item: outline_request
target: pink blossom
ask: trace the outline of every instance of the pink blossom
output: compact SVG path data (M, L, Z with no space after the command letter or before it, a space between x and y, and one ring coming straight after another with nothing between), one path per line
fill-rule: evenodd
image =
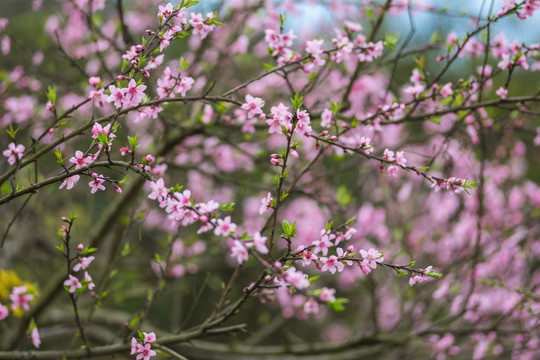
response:
M69 279L64 281L63 285L66 287L69 287L69 292L72 293L73 293L78 289L82 288L82 284L77 278L70 274L69 275Z
M266 254L268 253L268 249L266 246L267 237L263 236L258 232L256 232L253 237L253 244L258 252L262 254Z
M11 165L15 164L17 160L19 160L23 157L23 153L25 149L25 148L22 144L16 145L13 142L8 145L8 149L3 151L3 156L7 157L8 159L8 163Z
M87 282L87 287L89 290L93 290L95 286L95 285L92 278L89 274L89 273L85 271L84 277L84 281Z
M398 151L396 154L396 163L402 166L406 166L407 160L404 155L404 152L402 151Z
M303 307L304 312L308 314L315 314L319 312L319 305L317 302L314 298L310 298L310 299L306 301Z
M159 6L159 11L158 16L163 18L163 20L164 20L169 17L172 13L174 9L173 8L173 4L171 3L169 3L165 6Z
M244 262L248 260L249 256L248 252L246 248L241 241L238 240L234 240L233 246L231 247L231 251L230 256L236 260L238 264L242 264Z
M67 191L68 190L72 189L75 184L79 181L80 177L79 175L74 175L65 179L64 180L59 187L59 189L66 187Z
M264 102L265 101L260 98L251 96L252 95L246 95L245 100L246 98L246 103L242 104L241 108L248 111L248 118L253 118L255 115L263 113L262 108L264 106Z
M324 42L324 40L317 40L313 39L315 40L307 41L306 52L312 55L313 56L318 57L322 55L324 50L320 49Z
M312 245L316 245L315 246L312 253L316 254L320 252L325 256L327 255L329 247L333 246L333 245L328 236L329 235L322 235L321 239L313 241Z
M143 332L144 338L144 342L147 343L154 343L156 340L156 336L154 332L150 332L150 333Z
M319 259L322 263L321 271L330 271L333 275L336 271L341 272L342 272L344 268L344 264L343 263L339 261L337 257L333 255L332 254L329 258L323 257L319 258Z
M125 96L128 101L126 103L130 106L137 106L141 102L145 95L143 91L147 89L146 85L137 85L134 79L132 79L129 83L127 88L126 91Z
M98 135L101 133L102 134L107 135L109 132L111 128L111 124L109 124L104 127L102 127L100 123L96 122L95 122L92 129L92 138L94 139L98 139ZM108 136L110 137L108 138L115 138L116 136L111 132Z
M395 160L394 156L394 152L386 148L384 151L383 158L388 161L393 161Z
M381 262L385 260L381 253L379 253L376 249L372 248L370 248L367 252L363 249L360 250L360 255L361 255L363 259L361 264L366 267L369 267L375 270L377 266L377 262Z
M304 134L306 132L311 132L312 130L311 126L309 126L310 121L310 117L308 112L305 110L297 110L297 120L298 120L295 128L295 132L300 134Z
M301 272L302 271L296 270L293 266L283 273L283 277L285 281L299 290L302 290L310 286L309 280L305 277L307 276Z
M192 87L192 86L195 82L193 78L189 77L182 77L180 80L179 84L175 87L175 92L179 93L182 97L185 97L188 90L189 91Z
M354 32L361 31L363 28L361 24L346 20L344 22L345 26L349 31Z
M508 90L501 86L496 92L495 92L497 96L498 96L502 99L506 99L507 93L508 95Z
M150 58L150 59L144 69L148 71L148 70L155 69L160 65L163 63L164 55L165 54L162 54L158 56L154 58L155 57Z
M433 267L432 266L428 266L426 269L422 270L423 274L422 275L418 274L413 274L409 280L409 285L412 286L416 284L416 283L420 283L429 280L430 278L427 274L431 271Z
M37 326L33 326L35 327L32 329L30 337L31 337L31 340L35 348L39 348L41 341Z
M91 163L93 158L89 157L84 158L84 152L77 150L74 157L70 158L70 162L74 163L77 166L74 168L78 169L87 165Z
M137 353L138 352L138 348L139 346L138 342L136 338L132 337L131 342L131 350L130 355L133 355Z
M392 165L388 167L387 171L389 176L394 177L398 177L399 170L397 166L393 165Z
M211 20L213 16L213 13L208 13L206 18L203 21L202 14L198 13L196 14L192 13L191 16L190 24L193 28L193 35L199 34L201 37L201 39L205 39L209 32L214 31L215 25L209 25L205 24L205 21Z
M333 302L336 300L335 295L336 290L324 287L324 288L321 289L321 292L319 296L319 299L324 302Z
M6 318L9 314L8 307L3 305L0 302L0 321Z
M78 263L74 265L73 270L73 271L77 272L82 269L86 269L95 258L94 256L89 256L91 257L81 257L78 259Z
M20 307L27 311L29 310L29 302L34 299L34 294L27 294L27 287L28 286L24 285L19 287L14 287L10 295L10 299L12 303L12 310L16 310Z
M150 358L151 357L156 355L156 352L152 350L151 349L151 344L149 343L147 343L143 346L139 345L137 351L138 349L139 354L137 355L136 360L141 360L141 359L145 360L149 360Z
M302 258L303 266L306 266L310 264L312 260L316 260L319 258L308 250L304 250L301 254Z
M270 192L269 191L267 195L265 198L261 199L261 205L259 209L259 214L261 215L265 213L269 208L272 208L272 201L273 199Z
M452 83L451 82L447 82L441 89L440 92L442 97L445 98L453 94L452 85Z
M155 182L151 182L150 185L152 191L148 196L148 198L152 200L156 200L161 204L163 200L167 197L168 193L168 189L164 186L164 182L162 178L160 178Z
M130 100L126 98L126 89L119 89L114 85L110 85L108 89L110 93L110 96L105 100L109 103L114 103L114 106L118 109L122 108L122 106L129 104Z
M101 81L100 77L90 77L89 80L89 84L95 88L97 89L98 88Z
M228 216L223 219L217 219L217 225L214 231L215 236L219 236L221 235L226 236L230 234L235 232L237 225L231 222L231 216Z
M93 194L99 190L105 190L105 188L102 184L106 181L103 179L103 175L99 175L96 173L92 173L92 177L95 179L93 181L89 182L89 187L91 187L91 193Z
M325 108L321 116L321 126L327 128L328 128L332 126L334 122L333 119L333 115L331 110Z

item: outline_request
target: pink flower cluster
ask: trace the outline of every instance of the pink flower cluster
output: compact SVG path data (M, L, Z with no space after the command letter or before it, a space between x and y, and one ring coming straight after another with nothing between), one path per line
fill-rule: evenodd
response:
M285 106L282 102L271 108L271 112L272 116L265 122L269 125L269 132L270 134L282 132L282 127L284 127L289 135L293 132L300 134L310 133L312 129L310 125L310 117L306 110L302 110L298 109L296 113L296 122L293 124L293 115L288 111L289 107Z
M409 280L409 285L412 286L416 284L416 283L420 283L429 280L430 278L427 274L431 271L433 267L432 266L428 266L427 268L422 270L422 272L425 274L413 274Z
M325 65L326 61L321 57L324 53L321 47L325 40L319 40L313 39L315 40L307 41L306 52L310 54L310 56L306 63L303 64L303 69L306 73L310 73L315 67Z
M19 160L23 157L23 153L25 149L25 147L21 144L17 145L13 142L8 145L8 149L3 151L2 155L8 158L8 164L13 165Z
M297 37L294 34L293 30L290 30L286 33L279 33L272 29L265 29L265 40L268 44L271 51L271 55L276 58L278 65L281 66L287 63L296 61L300 59L300 55L295 53L291 48L293 41Z
M114 85L110 85L108 89L111 95L105 100L109 103L113 103L116 108L120 109L123 107L138 106L144 97L145 96L144 91L147 88L146 85L137 85L134 79L131 79L127 87L125 88L118 88Z
M207 24L213 20L214 14L210 12L206 14L206 18L203 18L201 13L191 14L191 18L188 23L193 27L193 35L200 35L201 39L207 38L207 35L215 29L216 25L212 24Z
M131 340L131 350L130 355L137 355L135 360L149 360L151 357L156 355L155 351L151 349L151 344L156 341L156 336L154 332L149 333L143 332L141 337L142 345L134 336Z
M157 80L157 91L159 99L169 97L173 92L179 94L183 97L185 97L187 92L191 89L194 83L194 79L188 76L182 76L182 74L174 71L167 67L165 68L163 77Z
M355 32L363 30L361 25L346 21L346 27L348 32L344 33L340 30L336 30L337 36L331 41L338 50L330 56L331 60L339 63L348 58L355 53L357 61L362 62L373 62L373 60L381 56L384 48L382 40L375 43L371 42L366 42L366 39L364 35L358 34L354 40L350 38Z

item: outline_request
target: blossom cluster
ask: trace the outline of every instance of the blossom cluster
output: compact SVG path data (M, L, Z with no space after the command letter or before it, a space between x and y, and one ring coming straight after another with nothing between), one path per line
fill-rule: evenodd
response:
M149 360L151 357L156 355L156 352L152 348L152 344L156 342L156 336L154 332L148 333L144 332L138 334L140 339L136 339L134 336L131 340L131 350L130 355L136 355L136 360Z

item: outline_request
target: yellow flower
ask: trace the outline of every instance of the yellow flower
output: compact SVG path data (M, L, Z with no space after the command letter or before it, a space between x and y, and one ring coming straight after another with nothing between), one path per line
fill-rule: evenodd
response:
M14 271L9 270L0 269L0 299L4 302L9 301L9 297L14 287L22 286L27 285L27 293L31 293L34 295L34 299L32 302L37 298L38 292L36 287L32 284L28 282L23 282ZM21 317L24 311L20 308L13 312L13 315L17 317Z

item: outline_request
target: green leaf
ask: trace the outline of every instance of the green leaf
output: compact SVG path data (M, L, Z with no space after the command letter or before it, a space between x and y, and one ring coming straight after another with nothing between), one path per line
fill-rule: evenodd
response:
M330 230L333 224L333 223L334 222L330 221L326 223L325 230L326 231Z
M180 59L180 63L179 70L181 72L187 69L190 65L190 63L183 58L185 57L181 57Z
M18 128L14 130L12 125L10 122L9 129L5 132L13 139L15 139L15 136L20 129L21 128Z
M316 281L316 280L320 278L320 275L316 275L316 276L311 277L307 280L311 283L312 283Z
M97 248L88 248L84 249L81 253L81 255L86 255L94 252L98 250Z
M404 266L412 266L416 264L416 261L415 262L414 260L409 262Z
M341 185L338 187L337 196L337 201L339 205L343 206L347 206L352 200L352 196L345 185Z
M436 272L437 271L432 270L425 275L427 275L434 278L441 279L444 277L444 274Z
M399 41L400 37L400 34L396 32L390 32L392 33L387 33L385 36L385 40L383 41L383 45L388 48L395 50L395 47Z
M287 236L289 236L291 232L291 227L290 223L286 220L283 220L282 223L282 228L284 232Z
M58 149L54 153L57 159L57 163L60 163L58 164L63 165L66 159L65 160L62 156L62 153L60 148L56 148Z
M295 112L297 110L302 106L303 102L302 104L303 97L298 94L300 93L296 92L294 98L290 100L294 109Z
M442 124L441 123L440 118L441 120L441 116L436 116L431 118L428 120L438 125Z
M54 87L49 86L46 95L48 99L53 105L55 104L57 99L56 88Z
M335 114L339 112L342 107L342 104L339 102L334 103L332 100L328 100L330 101L331 109L332 113Z
M350 224L356 221L356 217L353 217L349 218L346 222L346 224Z
M284 24L287 19L287 14L280 14L280 27L283 28Z
M103 146L108 147L108 138L107 134L101 133L102 132L98 133L98 140Z
M224 211L233 211L235 203L234 202L230 202L232 203L221 204L218 209Z

